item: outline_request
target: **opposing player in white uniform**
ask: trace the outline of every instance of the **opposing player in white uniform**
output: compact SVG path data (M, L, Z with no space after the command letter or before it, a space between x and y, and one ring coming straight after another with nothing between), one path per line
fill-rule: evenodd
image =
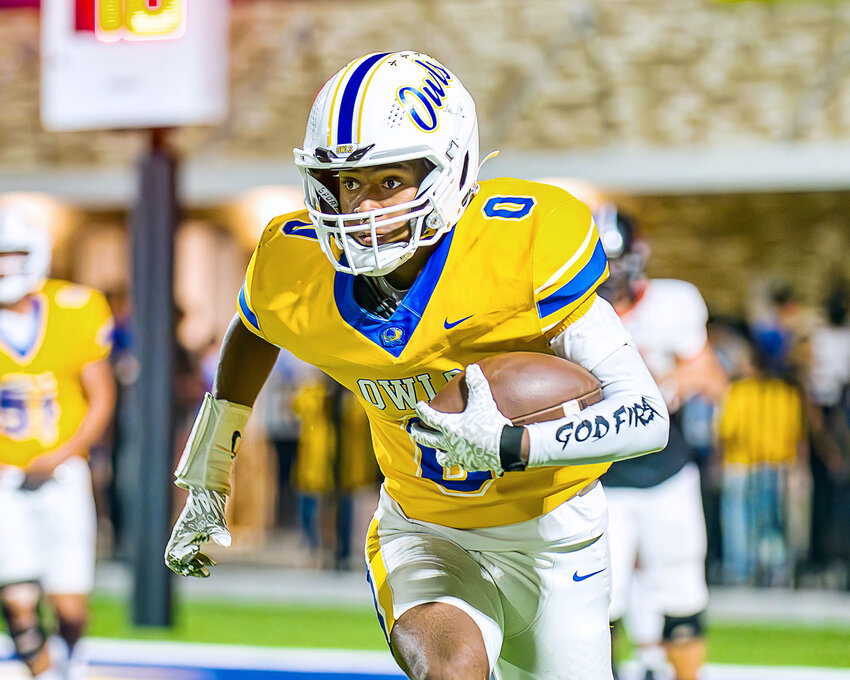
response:
M709 598L704 575L706 537L699 473L691 448L685 441L677 414L684 399L700 394L717 401L726 387L726 378L707 340L707 308L698 290L691 283L670 279L646 279L643 270L649 246L637 235L631 221L610 204L603 204L594 211L612 274L599 292L612 303L661 389L671 414L670 438L666 449L643 457L614 463L602 478L609 504L613 590L611 609L612 622L622 619L638 646L638 655L645 667L646 680L660 678L666 654L678 680L695 680L704 657L703 614Z
M87 623L87 596L93 586L95 553L95 511L87 458L90 446L98 440L110 422L116 390L107 356L110 350L112 319L105 298L93 289L47 278L51 246L48 234L36 226L18 208L0 205L0 519L0 601L17 654L39 680L81 678L85 670L73 650ZM59 635L70 658L51 658L38 608L43 594L54 613Z
M488 680L492 672L501 680L610 680L609 577L605 501L598 479L611 461L663 448L667 434L667 414L662 397L614 311L594 291L607 274L607 262L588 208L562 189L508 178L478 183L478 133L474 102L455 75L434 59L415 52L366 54L338 72L321 90L310 113L304 147L294 152L304 183L306 210L274 219L261 237L239 296L239 316L231 324L222 349L213 394L207 396L177 471L178 483L191 492L166 549L166 563L181 575L207 575L210 560L199 548L208 539L229 543L223 512L232 457L252 404L281 347L317 366L354 393L368 415L375 454L386 480L367 539L366 560L378 617L398 663L412 679ZM558 354L590 369L603 382L604 400L580 412L548 423L516 428L498 411L477 360L513 349ZM470 403L463 414L437 414L425 402L465 366ZM420 428L420 419L437 431Z

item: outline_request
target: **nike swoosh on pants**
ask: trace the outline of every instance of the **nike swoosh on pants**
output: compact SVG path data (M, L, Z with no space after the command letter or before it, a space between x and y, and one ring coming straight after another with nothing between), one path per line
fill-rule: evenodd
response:
M600 570L586 575L579 576L578 572L574 572L573 579L576 582L580 582L600 573L605 570L604 568Z

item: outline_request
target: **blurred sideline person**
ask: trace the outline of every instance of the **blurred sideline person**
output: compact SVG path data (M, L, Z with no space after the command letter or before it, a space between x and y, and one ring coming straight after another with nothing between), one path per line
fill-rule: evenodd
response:
M755 356L749 373L732 382L719 410L717 438L723 465L721 507L724 583L731 585L755 585L790 586L791 566L786 537L786 492L790 469L806 459L804 406L800 389L790 382L769 374L760 358Z
M302 423L295 461L293 481L298 507L298 519L301 539L317 562L318 566L326 566L329 561L322 549L328 545L328 533L322 531L328 504L328 497L334 489L334 460L337 443L337 434L334 429L332 408L327 377L320 374L311 382L302 384L293 400L293 409Z
M609 501L609 525L613 582L611 620L622 621L637 645L646 680L656 680L665 669L665 652L678 680L695 680L704 660L703 619L709 597L705 579L706 531L701 498L700 477L693 448L685 441L680 416L681 404L698 394L715 404L722 397L727 385L726 375L707 341L707 308L698 290L687 282L669 279L647 279L643 271L650 247L638 234L631 220L609 202L594 210L600 237L608 255L611 275L599 290L619 315L660 388L670 412L670 436L666 449L650 455L614 463L602 478Z
M369 516L374 508L377 471L365 412L351 392L341 387L316 368L299 360L289 352L282 349L260 396L265 430L277 454L278 480L278 500L274 522L281 528L297 516L301 544L309 551L310 560L321 567L346 568L350 567L352 533L358 526L357 517L360 504L370 503Z
M295 397L304 385L322 375L317 369L299 360L287 351L281 351L264 387L262 409L264 429L275 451L277 466L277 487L278 497L274 515L274 522L278 527L286 526L296 514L296 501L294 494L292 475L297 455L301 431L301 418L294 408ZM212 389L215 366L218 360L218 345L217 345L209 383L209 389Z
M49 236L13 208L0 206L0 433L0 601L17 654L38 680L68 680L86 677L82 661L73 651L87 624L87 596L93 586L96 531L95 509L87 457L90 448L104 433L112 417L116 390L109 359L112 318L105 297L90 288L46 278L52 253ZM43 595L54 612L59 634L67 648L68 658L52 658L46 643L47 632L39 610Z
M293 406L301 421L301 434L298 444L293 481L298 500L299 520L303 540L317 558L319 567L348 568L351 555L351 533L353 528L356 492L375 484L377 478L365 412L350 392L320 374L322 379L302 386L295 398Z
M373 447L386 482L366 542L367 567L379 620L397 662L411 679L503 680L610 680L609 579L605 495L597 481L612 460L662 449L667 438L667 413L660 393L614 311L594 291L607 275L607 262L588 208L563 190L542 184L507 178L478 183L478 129L473 99L452 72L430 57L416 52L370 53L342 69L320 90L310 113L304 147L294 152L304 183L306 210L275 218L260 238L239 296L239 312L225 338L214 388L199 413L194 433L175 474L191 494L166 546L166 564L182 575L207 576L210 560L199 548L207 540L230 543L223 512L235 445L281 346L318 367L355 394L369 417ZM604 399L582 411L550 422L515 428L499 411L477 360L515 349L563 356L592 370L603 384ZM465 366L470 399L463 414L439 414L425 403Z
M850 399L850 326L847 321L850 310L850 290L845 282L837 281L830 288L823 306L824 319L816 326L811 336L810 359L805 376L805 383L810 402L810 416L812 504L810 554L811 563L809 567L820 577L829 579L831 571L843 580L843 587L850 589Z

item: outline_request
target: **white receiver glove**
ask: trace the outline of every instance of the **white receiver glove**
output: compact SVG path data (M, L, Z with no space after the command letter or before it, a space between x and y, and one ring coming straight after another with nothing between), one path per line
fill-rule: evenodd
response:
M466 367L465 379L468 389L467 405L463 412L454 414L436 411L423 401L418 402L415 409L422 423L432 429L426 429L414 423L411 427L411 435L418 444L437 449L437 461L444 467L458 466L467 471L491 470L499 476L504 472L500 461L499 450L503 428L511 424L510 420L500 412L495 402L487 380L477 363Z
M200 550L200 545L211 540L225 548L231 544L231 536L226 524L224 514L226 496L221 492L190 487L189 496L179 517L175 524L166 548L165 557L166 565L174 572L184 576L208 577L210 573L208 567L214 565L215 561Z
M171 569L180 575L205 577L209 575L208 567L216 563L201 551L201 545L211 540L224 548L230 545L231 537L226 525L224 512L227 494L231 491L230 473L251 409L207 394L199 412L175 473L177 485L190 491L182 511L175 524L165 551L165 563Z

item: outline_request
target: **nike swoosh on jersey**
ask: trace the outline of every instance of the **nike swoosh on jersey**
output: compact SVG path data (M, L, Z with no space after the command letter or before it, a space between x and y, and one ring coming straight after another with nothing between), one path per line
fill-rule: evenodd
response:
M451 329L463 322L469 319L474 315L469 316L465 317L454 322L449 322L448 318L445 319L444 324L444 329Z
M580 582L600 573L606 569L602 568L601 570L584 575L580 576L578 572L574 572L573 579L576 582Z

